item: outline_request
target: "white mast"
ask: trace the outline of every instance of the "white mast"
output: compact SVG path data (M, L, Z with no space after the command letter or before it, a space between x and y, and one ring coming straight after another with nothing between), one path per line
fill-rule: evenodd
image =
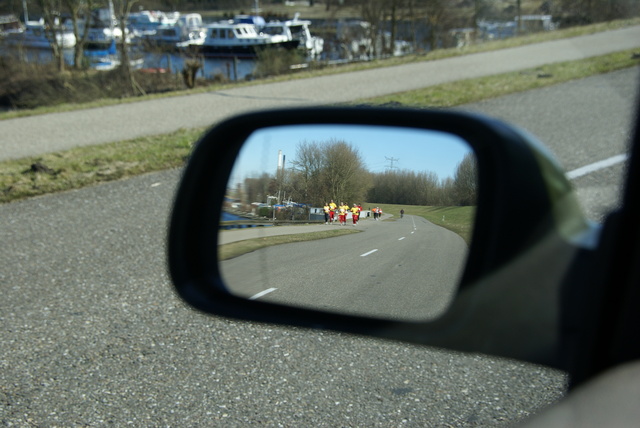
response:
M26 0L23 0L23 9L25 25L28 23L28 13Z

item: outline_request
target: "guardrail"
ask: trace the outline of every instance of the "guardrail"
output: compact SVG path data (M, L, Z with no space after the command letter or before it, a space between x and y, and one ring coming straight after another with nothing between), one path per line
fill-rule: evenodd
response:
M325 222L322 220L273 220L265 221L243 220L238 220L234 221L221 221L219 228L222 229L245 228L256 227L279 226L280 225L294 225L317 224L322 224Z

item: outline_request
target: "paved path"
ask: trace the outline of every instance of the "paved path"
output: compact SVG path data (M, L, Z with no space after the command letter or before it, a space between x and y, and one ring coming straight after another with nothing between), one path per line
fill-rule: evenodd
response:
M91 145L171 132L181 128L192 128L208 126L226 117L248 110L277 107L332 104L416 89L447 82L525 69L562 61L581 59L617 51L640 47L640 25L603 33L447 59L327 76L166 98L114 106L0 121L0 161L58 151L84 145Z
M339 222L332 225L318 224L317 223L304 225L257 227L224 231L219 234L219 245L245 240L273 236L288 235L306 233L318 232L340 228ZM369 227L375 223L373 219L369 218L362 218L356 227L361 230ZM353 228L351 219L348 219L348 226L343 226L343 228ZM393 216L385 213L382 217L383 220L393 217Z

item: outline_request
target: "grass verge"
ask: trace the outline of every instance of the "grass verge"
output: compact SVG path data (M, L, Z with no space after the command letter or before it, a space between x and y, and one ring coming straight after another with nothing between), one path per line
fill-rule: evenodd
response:
M252 239L234 242L218 246L218 257L220 261L227 260L259 249L276 245L286 244L331 238L348 234L361 232L359 230L349 229L340 229L338 230L332 230L297 234L293 235L283 235Z
M596 75L615 71L640 65L640 60L637 56L638 49L623 51L582 60L563 62L530 69L442 84L417 90L368 99L364 99L352 104L363 104L378 105L390 103L395 103L413 107L451 107L479 101L513 93L536 89Z
M164 170L183 166L192 149L193 144L205 129L193 129L191 130L180 130L170 134L138 138L126 141L72 149L71 150L15 160L0 162L0 202L8 202L34 196L80 188L100 183L134 176L150 172Z
M80 148L36 157L0 162L0 203L9 202L33 196L79 188L111 180L182 166L190 151L193 144L204 131L203 129L180 130L170 134L146 137L122 142ZM478 101L499 96L544 87L639 65L634 49L583 60L553 64L538 68L433 86L424 89L370 99L361 100L353 104L366 104L375 105L391 103L415 107L449 107ZM47 168L32 167L40 163Z
M445 228L457 234L463 238L468 245L470 245L476 206L450 207L424 206L404 205L369 203L367 201L366 205L375 206L380 207L385 214L391 214L396 218L400 218L400 210L405 209L405 215L413 215L421 217L437 225Z

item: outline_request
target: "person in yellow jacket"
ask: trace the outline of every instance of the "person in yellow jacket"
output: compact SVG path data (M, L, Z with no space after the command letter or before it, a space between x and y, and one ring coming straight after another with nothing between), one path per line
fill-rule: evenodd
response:
M358 203L354 203L350 210L351 210L352 215L353 225L355 226L359 220L359 219L361 208Z
M332 199L329 204L329 206L330 212L329 210L330 221L332 224L335 220L335 213L337 209L337 205Z
M346 220L347 214L349 210L349 206L347 205L343 202L341 202L339 207L338 208L339 221L341 225L346 225Z

